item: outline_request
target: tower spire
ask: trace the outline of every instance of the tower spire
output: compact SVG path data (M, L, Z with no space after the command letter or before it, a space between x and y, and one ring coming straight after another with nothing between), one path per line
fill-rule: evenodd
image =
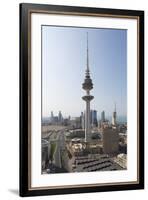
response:
M88 42L88 31L87 33L87 67L86 72L90 73L89 72L89 55Z

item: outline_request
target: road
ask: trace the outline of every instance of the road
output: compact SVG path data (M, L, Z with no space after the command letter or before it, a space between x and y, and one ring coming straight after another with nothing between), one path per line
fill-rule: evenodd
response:
M49 143L50 144L51 142L55 142L56 144L56 148L54 153L54 157L53 164L58 168L62 168L61 159L61 152L65 147L65 136L64 134L67 128L68 127L60 126L43 126L42 129L42 139L46 139Z
M57 135L56 144L56 149L54 154L54 158L55 166L62 168L60 167L62 167L61 162L61 149L62 151L65 147L65 140L64 131L59 131Z

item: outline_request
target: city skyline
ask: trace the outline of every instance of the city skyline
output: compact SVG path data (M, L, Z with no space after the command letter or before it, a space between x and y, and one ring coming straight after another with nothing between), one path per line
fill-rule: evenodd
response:
M84 79L84 75L86 67L86 32L88 32L89 40L89 60L91 75L93 80L94 88L91 95L95 96L95 100L91 104L91 108L99 113L104 110L106 110L106 116L111 116L114 110L114 101L117 105L117 113L121 116L127 116L127 83L126 44L126 30L99 29L85 28L74 28L42 26L42 116L47 118L50 114L50 111L57 111L61 110L64 116L72 115L73 116L78 116L81 111L85 110L85 105L81 98L84 93L81 87L81 85Z
M77 116L73 116L69 114L70 115L65 116L65 114L64 116L61 110L56 112L54 112L54 111L50 111L48 116L46 117L42 117L43 121L46 120L44 121L48 120L48 122L50 117L51 119L51 112L52 112L52 113L54 117L58 117L59 113L60 112L61 112L62 116L62 117L66 119L70 117L72 119L74 119L81 116L82 112L84 115L85 111L85 110L80 112ZM112 115L106 115L106 114L105 110L100 111L102 112L99 112L96 110L92 110L92 109L89 111L95 111L97 112L97 119L98 121L101 120L102 117L101 116L102 113L104 111L105 113L105 120L111 121L109 122L111 123L113 115L113 111L111 114ZM127 116L123 116L119 115L118 114L117 112L117 121L119 122L126 123L127 121Z

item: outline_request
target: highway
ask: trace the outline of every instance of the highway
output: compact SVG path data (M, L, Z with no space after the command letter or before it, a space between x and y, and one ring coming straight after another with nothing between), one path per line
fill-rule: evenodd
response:
M56 143L56 146L55 151L53 157L53 166L51 167L50 165L50 169L51 168L53 168L52 170L54 171L54 169L54 167L56 171L57 169L57 173L60 169L62 170L61 156L61 152L64 148L65 150L65 136L64 134L67 128L68 127L60 126L43 126L42 129L42 139L46 139L49 143L50 144L52 142Z
M56 142L56 149L54 155L54 162L55 166L62 168L60 167L62 167L61 162L61 149L62 151L65 147L65 142L64 131L59 131L57 135L57 139L55 140Z

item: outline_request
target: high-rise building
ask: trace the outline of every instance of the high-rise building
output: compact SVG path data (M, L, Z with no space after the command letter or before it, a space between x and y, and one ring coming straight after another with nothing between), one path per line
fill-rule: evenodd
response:
M91 137L90 121L90 101L95 97L91 95L90 94L90 90L94 89L93 88L93 84L92 81L90 77L89 64L88 48L88 32L87 35L87 65L85 77L84 83L82 84L82 88L86 91L86 95L81 98L86 102L85 122L85 142L89 142Z
M53 111L51 111L50 121L53 122L54 120L54 118Z
M61 111L59 111L58 118L58 122L61 123L62 123L63 119Z
M104 128L106 129L103 129L103 152L106 154L118 154L119 150L119 134L117 129L108 128Z
M81 128L81 117L75 117L75 121L74 119L75 123L75 128Z
M105 112L104 109L101 113L101 122L105 122Z
M85 116L83 112L81 112L81 118L80 116L81 122L81 128L84 129L85 127Z
M91 110L90 115L90 122L92 126L97 126L98 125L97 118L97 111L95 110Z
M112 125L114 125L114 127L117 123L116 118L117 118L116 105L115 103L115 107L112 118Z

